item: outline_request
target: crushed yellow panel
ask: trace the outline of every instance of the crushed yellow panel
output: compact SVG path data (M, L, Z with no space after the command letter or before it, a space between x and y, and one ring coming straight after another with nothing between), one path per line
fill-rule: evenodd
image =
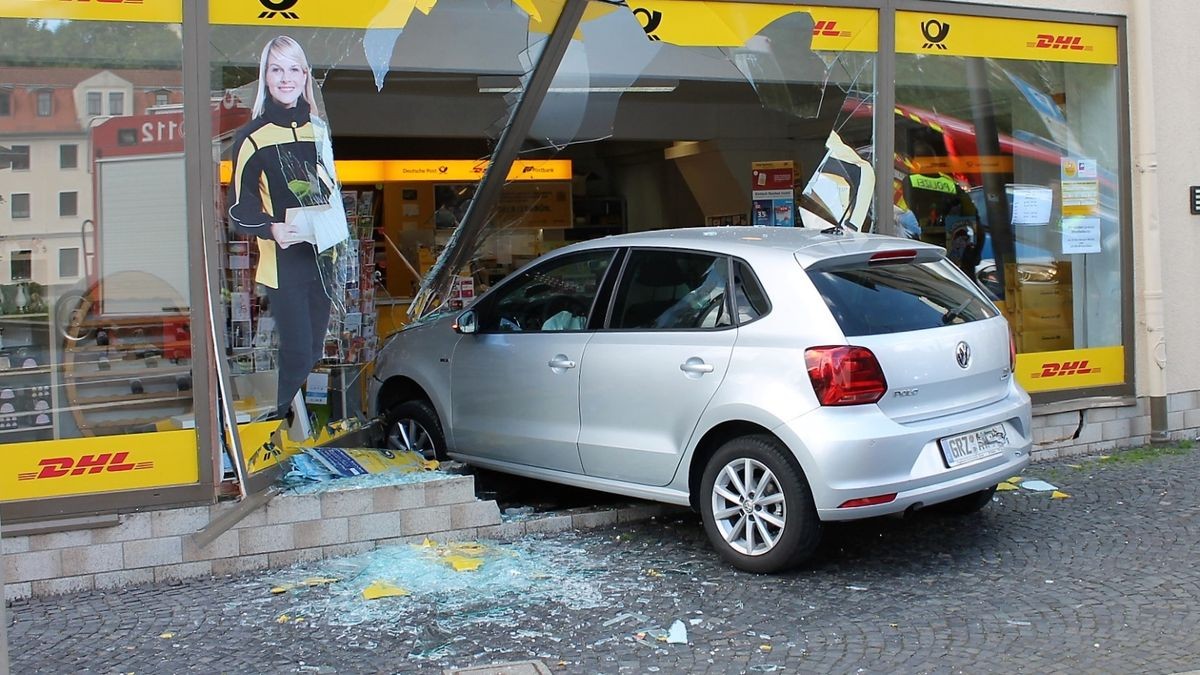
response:
M277 595L285 593L290 590L296 587L296 585L288 583L286 584L281 584L271 588L270 591L273 594Z
M480 558L453 554L444 556L444 560L457 572L470 571L476 571L484 564L484 560Z
M165 633L161 633L159 637L163 639L171 639L175 636L175 632L163 632Z
M1060 491L1053 491L1051 495L1051 499L1066 499L1070 497L1070 495Z
M376 580L362 590L362 594L365 600L373 600L388 597L404 597L412 594L406 589L382 580Z
M1025 477L1019 476L1010 477L1006 482L1016 485L1023 481Z
M290 621L290 616L286 614L281 614L276 620L277 622L282 624Z
M997 491L1015 491L1019 489L1018 487L1008 482L1002 482L997 485Z
M306 586L313 586L326 585L340 581L340 579L331 577L313 577L305 579L302 583Z

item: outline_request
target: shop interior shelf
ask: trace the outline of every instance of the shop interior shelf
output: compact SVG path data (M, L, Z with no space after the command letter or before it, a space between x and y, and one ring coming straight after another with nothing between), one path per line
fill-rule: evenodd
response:
M38 426L23 427L12 429L0 429L0 435L24 433L39 431L51 429L53 425L40 425Z
M146 380L176 377L180 375L190 375L192 371L191 366L140 366L136 368L125 368L118 370L84 370L77 368L78 364L73 364L76 366L68 369L71 376L75 381L100 384L107 383L125 383L132 377L142 380Z
M121 403L123 407L131 407L141 405L154 405L173 401L192 400L192 393L189 389L182 391L160 392L147 392L139 394L129 394L106 396L76 397L73 401L73 407L84 407L115 403Z

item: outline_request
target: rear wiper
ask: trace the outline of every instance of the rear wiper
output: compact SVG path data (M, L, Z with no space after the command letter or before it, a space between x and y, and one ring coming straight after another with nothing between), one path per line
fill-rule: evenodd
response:
M948 324L955 320L963 316L963 310L973 301L970 297L959 305L949 310L942 315L941 319L943 324Z

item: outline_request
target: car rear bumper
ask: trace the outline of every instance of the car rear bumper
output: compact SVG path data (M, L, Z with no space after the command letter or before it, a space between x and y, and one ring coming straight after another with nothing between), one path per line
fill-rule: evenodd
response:
M1020 472L1029 463L1032 440L1029 396L1013 384L1005 398L973 410L917 422L897 423L873 405L821 408L777 428L774 432L794 451L809 480L818 514L822 520L849 520L897 513L954 499L992 486ZM996 454L953 467L947 465L939 440L998 424L1004 425L1008 443ZM872 505L843 507L847 502L895 494L894 500Z

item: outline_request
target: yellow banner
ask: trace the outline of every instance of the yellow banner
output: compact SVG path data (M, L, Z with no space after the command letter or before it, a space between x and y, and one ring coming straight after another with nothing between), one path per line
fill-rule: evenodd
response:
M876 10L787 5L716 2L698 2L690 0L631 0L628 4L650 39L681 46L716 47L740 47L774 21L795 13L808 13L814 22L811 48L815 51L842 51L875 52L878 48L878 15Z
M917 12L897 12L896 49L897 53L943 56L958 56L1116 65L1119 57L1118 36L1116 27Z
M192 484L199 481L199 453L194 429L177 431L7 444L2 446L3 459L0 464L0 501L58 497Z
M170 23L182 22L182 0L0 0L0 18L18 18L72 20Z
M438 0L353 0L349 2L332 2L328 0L209 0L209 14L211 23L221 25L252 25L285 29L294 27L359 29L376 28L391 29L404 28L415 10L428 15Z
M335 168L339 181L344 184L414 181L443 182L451 181L468 182L480 180L488 165L488 161L462 160L335 160ZM518 160L514 162L507 176L508 181L527 181L570 180L572 176L572 162L568 159L554 160ZM232 163L227 160L220 163L220 182L227 184L232 177Z
M1057 351L1017 355L1016 375L1019 383L1030 393L1120 384L1125 383L1125 356L1123 346Z

